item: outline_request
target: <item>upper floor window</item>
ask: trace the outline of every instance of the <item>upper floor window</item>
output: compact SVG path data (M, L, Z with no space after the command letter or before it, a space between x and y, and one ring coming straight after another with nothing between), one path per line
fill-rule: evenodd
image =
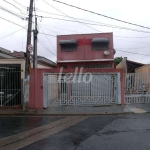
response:
M61 47L61 51L63 52L72 51L76 51L77 49L77 40L60 40L60 42L59 43Z
M96 38L92 39L92 49L95 50L105 50L109 49L109 39L107 38Z

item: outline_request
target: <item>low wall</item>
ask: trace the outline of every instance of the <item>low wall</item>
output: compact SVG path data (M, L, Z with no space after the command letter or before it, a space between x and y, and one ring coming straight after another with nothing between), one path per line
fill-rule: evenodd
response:
M32 69L30 76L30 84L29 101L29 108L32 109L43 109L43 73L59 73L60 70L58 69ZM89 72L92 73L120 73L121 90L121 103L123 106L124 102L124 77L123 70L119 69L83 69L83 73ZM64 68L63 73L74 73L74 69L65 69Z

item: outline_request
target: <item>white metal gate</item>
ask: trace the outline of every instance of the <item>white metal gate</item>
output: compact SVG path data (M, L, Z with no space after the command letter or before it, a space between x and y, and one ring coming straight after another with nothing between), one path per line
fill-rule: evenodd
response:
M125 79L125 104L138 103L150 103L150 73L129 73L124 75Z
M117 104L121 104L120 89L120 74L112 74L114 73L108 74L86 74L71 74L73 75L67 74L63 74L60 78L59 74L54 74L46 73L45 75L44 73L43 84L43 89L44 107L46 108L50 106L54 107L61 106L91 106L98 105Z

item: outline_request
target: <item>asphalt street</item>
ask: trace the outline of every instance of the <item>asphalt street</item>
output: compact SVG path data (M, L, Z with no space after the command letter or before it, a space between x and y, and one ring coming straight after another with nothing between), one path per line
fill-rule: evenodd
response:
M143 114L141 115L137 115L115 116L97 116L89 118L59 133L42 140L23 148L23 150L30 150L34 149L38 150L42 149L43 150L149 150L150 148L150 139L149 141L150 133L150 115L148 114Z
M68 127L64 128L60 131L50 135L44 138L22 148L22 150L55 150L150 150L150 139L149 141L150 134L150 114L136 114L134 115L116 115L94 116L90 116ZM18 132L22 132L22 129L27 130L30 128L36 128L34 124L34 119L39 117L29 117L32 121L31 125L26 123L28 116L25 120L21 122L19 127L19 123L15 126L20 128L16 129L12 127L8 131L14 134L13 129L17 130ZM64 118L58 117L44 117L40 117L41 119L38 124L40 126L63 119ZM3 118L3 125L5 124L4 122L8 119L11 127L13 122L10 121L11 119L18 120L18 117L9 118ZM4 131L0 130L0 136L2 131L3 134ZM0 124L1 129L2 124Z
M37 127L39 127L45 125L49 123L51 123L57 120L64 118L65 117L32 117L21 116L17 117L0 117L0 139L5 137L19 133L25 131L33 129Z

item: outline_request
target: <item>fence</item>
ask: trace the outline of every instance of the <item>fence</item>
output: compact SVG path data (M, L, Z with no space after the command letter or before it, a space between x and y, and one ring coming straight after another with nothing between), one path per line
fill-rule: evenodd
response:
M124 75L125 81L125 104L138 103L150 103L150 73L128 73L130 74L126 74Z
M2 65L1 63L0 68L0 106L16 106L21 105L21 65L6 65L8 64Z

